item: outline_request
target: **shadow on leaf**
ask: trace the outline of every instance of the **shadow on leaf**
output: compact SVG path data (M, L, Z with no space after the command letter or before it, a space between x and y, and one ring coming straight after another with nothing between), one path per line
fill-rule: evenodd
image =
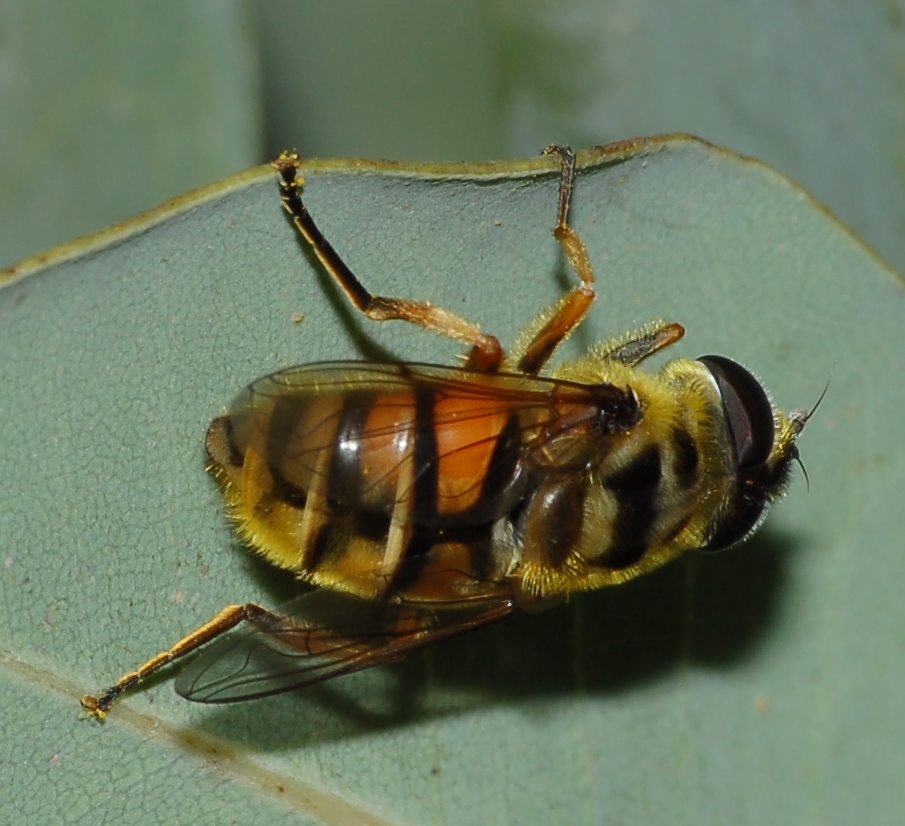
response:
M785 576L786 563L796 546L795 540L766 530L742 548L718 555L693 555L658 572L621 587L575 597L570 604L557 606L539 614L524 614L428 648L397 665L381 667L269 699L203 709L196 725L211 734L259 749L283 750L359 736L444 716L465 713L494 704L522 707L531 714L535 703L575 696L605 698L640 688L650 682L672 679L680 666L730 670L734 664L755 655L773 626ZM281 597L291 595L292 583L262 564L254 563L260 577Z

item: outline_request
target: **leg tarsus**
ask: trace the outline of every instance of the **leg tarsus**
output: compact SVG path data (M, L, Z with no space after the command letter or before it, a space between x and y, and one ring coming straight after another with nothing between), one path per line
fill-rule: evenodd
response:
M559 194L557 220L554 230L554 235L559 238L562 230L568 226L568 214L574 182L575 170L575 153L569 146L552 144L544 148L541 154L548 155L556 154L560 157L562 172Z
M227 606L211 619L175 643L172 647L148 660L136 669L123 675L118 681L98 695L86 695L82 697L81 704L87 715L102 721L112 706L124 693L168 664L189 654L243 622L248 622L256 627L267 628L280 620L278 616L253 603Z

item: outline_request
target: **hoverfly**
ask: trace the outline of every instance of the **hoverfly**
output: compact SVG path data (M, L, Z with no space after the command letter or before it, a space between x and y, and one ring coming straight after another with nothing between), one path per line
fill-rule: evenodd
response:
M410 363L336 362L292 367L256 380L208 428L206 451L241 537L265 559L314 587L276 614L255 604L233 605L99 694L81 700L87 712L101 719L122 693L165 665L194 651L242 622L251 627L210 647L177 677L176 690L188 699L213 703L251 699L299 687L402 658L416 648L577 592L619 584L663 565L690 549L721 549L742 541L760 525L769 504L781 495L798 454L795 442L811 414L776 410L759 382L745 368L723 356L673 360L653 375L638 368L644 360L679 340L685 331L678 323L656 323L594 347L582 357L545 370L557 347L581 324L595 299L594 276L585 244L567 220L576 167L570 148L551 146L562 167L554 236L580 283L534 321L510 353L473 323L428 302L371 295L317 228L302 199L298 155L284 152L274 163L283 205L293 225L354 306L372 320L399 319L454 339L470 347L463 366Z

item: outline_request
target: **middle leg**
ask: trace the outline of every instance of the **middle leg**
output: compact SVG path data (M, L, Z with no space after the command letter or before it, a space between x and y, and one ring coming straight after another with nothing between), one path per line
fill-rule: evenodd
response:
M469 345L471 349L466 361L466 368L487 372L496 372L503 361L503 350L497 338L480 330L478 325L428 301L421 301L372 294L353 273L318 228L303 202L300 194L303 182L298 175L300 160L296 153L284 152L272 165L280 176L279 187L284 208L301 237L307 242L326 270L357 309L373 320L402 320Z

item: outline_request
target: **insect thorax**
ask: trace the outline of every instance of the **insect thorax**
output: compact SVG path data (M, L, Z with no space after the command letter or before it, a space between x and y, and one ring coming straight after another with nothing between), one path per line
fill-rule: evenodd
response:
M525 592L538 596L597 588L620 583L660 566L685 551L705 545L715 521L729 499L734 479L719 398L697 362L678 360L667 364L660 373L653 375L611 366L602 374L614 381L630 376L632 389L638 396L642 414L640 422L627 432L608 439L601 445L595 462L583 474L548 478L537 487L521 518L523 566L521 572ZM591 378L583 368L577 372L585 381ZM569 364L559 371L569 376Z

